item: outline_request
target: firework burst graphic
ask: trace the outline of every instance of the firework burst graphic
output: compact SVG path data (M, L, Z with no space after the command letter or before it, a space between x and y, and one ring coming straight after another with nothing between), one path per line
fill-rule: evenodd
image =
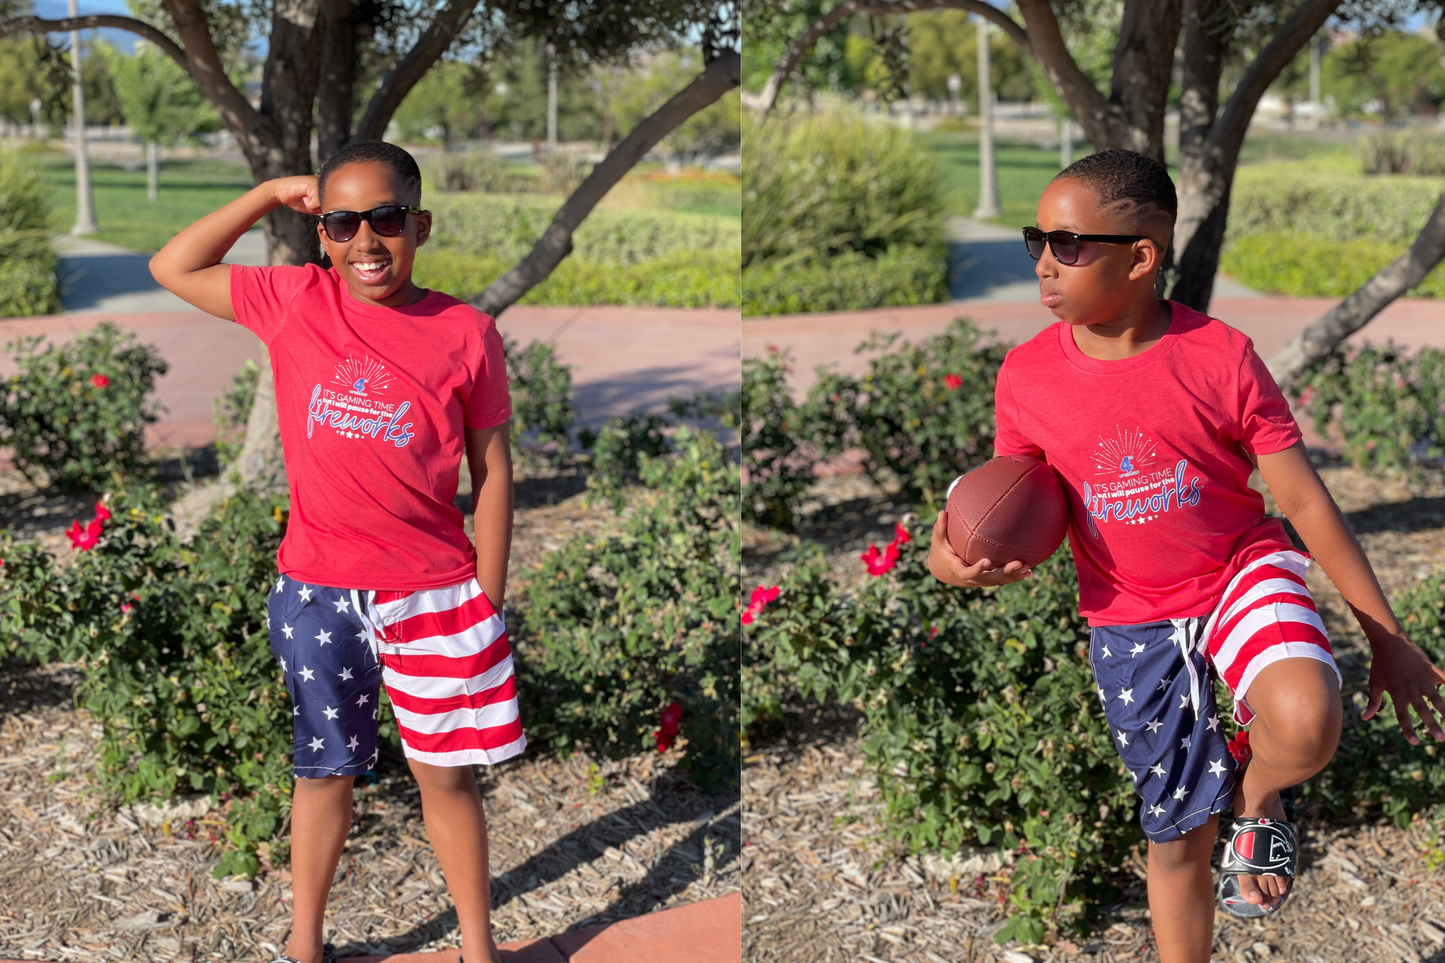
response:
M1119 428L1115 439L1100 438L1100 442L1094 453L1096 474L1114 474L1121 478L1133 476L1156 460L1156 442L1138 429Z
M368 357L363 360L349 358L336 366L333 381L354 394L365 396L385 389L393 379L380 362Z

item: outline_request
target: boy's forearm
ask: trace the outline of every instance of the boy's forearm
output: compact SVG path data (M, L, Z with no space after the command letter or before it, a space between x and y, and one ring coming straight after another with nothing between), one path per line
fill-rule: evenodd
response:
M1358 541L1332 498L1327 494L1313 498L1288 516L1309 552L1321 566L1354 612L1372 645L1385 638L1401 635L1402 630Z
M499 611L504 607L506 586L513 522L513 488L510 465L503 470L489 469L478 490L474 512L474 537L477 555L477 580L493 605Z
M150 261L152 273L159 279L166 275L188 273L218 264L239 238L261 218L279 205L273 183L268 181L257 186L242 196L200 219L176 234Z

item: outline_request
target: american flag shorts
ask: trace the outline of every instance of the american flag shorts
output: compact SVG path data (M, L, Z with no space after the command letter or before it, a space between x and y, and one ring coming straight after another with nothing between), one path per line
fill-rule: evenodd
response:
M1235 721L1244 726L1253 716L1246 699L1249 687L1263 667L1285 658L1314 658L1335 668L1326 634L1303 578L1310 559L1297 551L1274 552L1249 564L1232 579L1211 615L1132 625L1095 626L1091 633L1090 660L1111 736L1141 796L1141 823L1147 836L1156 843L1175 839L1231 807L1236 769L1216 707L1212 679L1217 674L1235 695Z
M523 752L526 742L520 720L509 644L502 615L496 612L475 579L445 587L407 592L364 591L309 584L281 575L269 593L268 632L293 703L294 771L298 777L353 776L367 772L376 762L380 688L385 683L407 758L444 767L497 763Z

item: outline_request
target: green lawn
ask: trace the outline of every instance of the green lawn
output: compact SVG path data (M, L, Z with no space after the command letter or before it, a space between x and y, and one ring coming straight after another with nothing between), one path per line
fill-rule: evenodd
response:
M157 251L178 231L244 193L254 185L247 167L210 161L176 161L162 163L158 200L147 201L144 167L129 172L118 166L92 164L92 187L100 240L149 253ZM48 186L52 228L58 233L68 232L75 219L75 181L73 164L65 158L46 162L42 173Z

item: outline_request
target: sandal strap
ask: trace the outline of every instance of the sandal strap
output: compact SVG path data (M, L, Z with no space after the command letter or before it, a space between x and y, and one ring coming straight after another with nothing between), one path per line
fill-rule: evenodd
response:
M1230 838L1225 848L1220 867L1222 874L1262 876L1295 877L1298 857L1298 843L1294 828L1289 822L1267 818L1242 817L1234 821Z

